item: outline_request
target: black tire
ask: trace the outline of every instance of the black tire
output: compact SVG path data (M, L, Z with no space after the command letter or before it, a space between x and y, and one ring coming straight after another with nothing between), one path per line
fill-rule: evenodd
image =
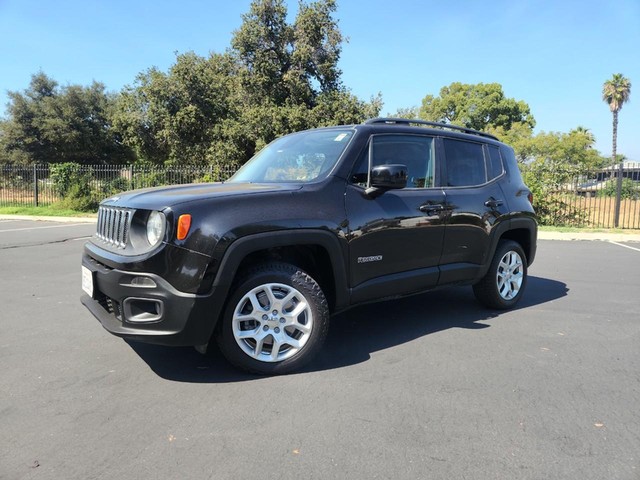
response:
M472 287L477 300L489 308L500 309L509 309L514 307L522 297L527 281L527 259L521 246L516 242L509 240L500 240L488 271L484 277Z
M216 332L216 340L223 355L235 366L252 373L273 375L290 373L301 368L315 356L324 343L328 330L330 318L328 305L325 296L317 282L304 271L291 264L276 262L270 262L253 267L244 273L233 289Z

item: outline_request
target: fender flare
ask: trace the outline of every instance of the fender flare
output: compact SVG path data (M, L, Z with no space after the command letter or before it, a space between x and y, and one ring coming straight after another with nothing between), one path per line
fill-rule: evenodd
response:
M530 250L527 259L528 266L532 264L535 257L536 250L537 228L537 222L532 218L512 218L495 227L492 233L491 241L487 256L484 260L483 264L476 279L478 280L485 276L488 270L500 240L504 234L512 230L527 230L529 233L529 242Z
M333 278L335 290L335 307L336 311L341 309L348 305L349 293L346 267L347 263L345 250L336 234L327 230L315 229L306 229L302 230L282 230L253 234L238 239L229 245L221 261L212 285L214 292L224 291L226 297L240 264L245 257L254 252L270 248L303 245L317 245L323 248L328 252L333 272Z

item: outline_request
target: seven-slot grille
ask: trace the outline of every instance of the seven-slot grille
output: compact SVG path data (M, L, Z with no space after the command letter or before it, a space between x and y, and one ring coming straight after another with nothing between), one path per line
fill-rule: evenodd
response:
M128 240L131 221L135 210L122 208L100 206L98 212L98 219L96 236L103 241L121 249L125 248Z

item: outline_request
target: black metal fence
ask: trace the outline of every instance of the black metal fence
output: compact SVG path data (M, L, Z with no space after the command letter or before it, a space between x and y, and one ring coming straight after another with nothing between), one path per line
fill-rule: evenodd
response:
M618 166L610 167L591 172L587 171L577 173L552 185L534 181L529 182L530 188L536 182L540 188L534 192L534 205L541 224L546 225L593 228L607 228L640 229L640 163L626 163L622 172L622 188L618 197L618 177L620 172ZM616 223L616 209L619 210L618 219Z
M104 198L126 190L166 185L222 181L230 177L237 170L232 167L206 166L202 167L186 166L162 167L133 165L129 166L54 164L50 165L22 166L6 165L0 166L0 206L47 206L61 201L70 196L89 196L96 203ZM612 167L592 172L582 172L559 184L547 185L533 197L541 224L593 228L613 228L615 224L615 212L617 203L620 211L618 226L624 229L640 229L640 164L626 164L623 171L623 182L621 196L617 198L617 182L618 168Z
M109 196L123 191L156 186L223 181L230 177L237 169L233 167L203 166L204 167L184 166L175 167L96 165L51 164L28 166L4 165L0 167L0 206L47 206L58 202L67 196L76 193L90 196L97 202Z

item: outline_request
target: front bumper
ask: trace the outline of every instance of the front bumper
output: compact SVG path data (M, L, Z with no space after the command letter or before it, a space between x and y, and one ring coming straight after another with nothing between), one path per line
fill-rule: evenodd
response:
M100 322L105 329L114 335L144 342L178 346L206 344L210 338L221 310L223 298L218 299L215 291L208 294L195 294L178 291L160 276L150 273L130 272L112 268L97 261L85 253L81 264L91 272L93 283L93 295L82 294L81 301Z

